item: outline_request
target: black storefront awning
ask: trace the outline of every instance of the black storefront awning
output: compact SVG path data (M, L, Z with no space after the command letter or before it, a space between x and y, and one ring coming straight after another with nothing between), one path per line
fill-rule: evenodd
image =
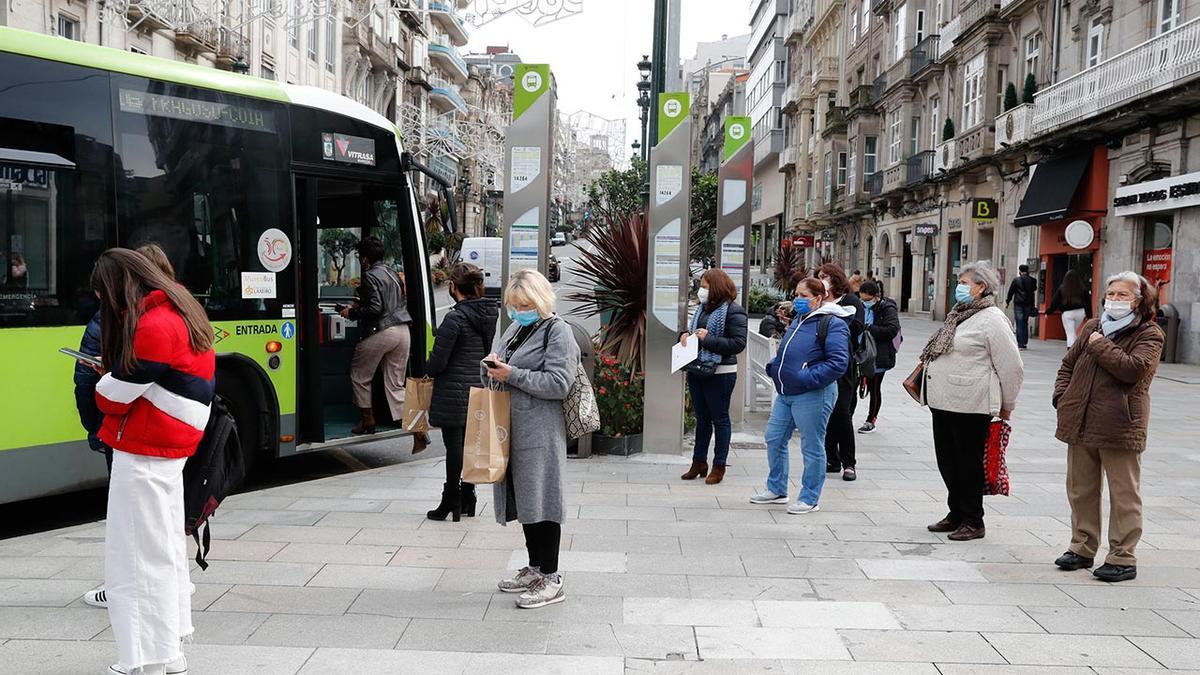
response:
M1088 167L1092 152L1087 152L1054 158L1038 163L1032 175L1030 184L1020 205L1014 224L1018 227L1037 225L1065 218L1081 180Z

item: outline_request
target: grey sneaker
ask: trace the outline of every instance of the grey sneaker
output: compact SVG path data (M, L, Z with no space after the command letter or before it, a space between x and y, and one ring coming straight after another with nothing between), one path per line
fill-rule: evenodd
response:
M778 495L769 490L765 489L763 491L754 495L749 499L750 503L757 504L786 504L789 498L785 495Z
M787 512L790 514L805 514L815 512L820 510L819 505L811 505L801 501L798 501L788 507Z
M564 598L562 577L557 574L541 576L523 593L518 597L516 604L520 609L534 609L561 602L566 599Z
M523 593L532 587L535 582L543 577L539 571L530 567L524 567L511 579L507 579L503 580L498 583L498 589L503 592L510 593Z

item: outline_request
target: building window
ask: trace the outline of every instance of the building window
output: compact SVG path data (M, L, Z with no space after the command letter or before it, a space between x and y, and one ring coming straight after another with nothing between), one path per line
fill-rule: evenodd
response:
M1159 34L1165 33L1173 29L1178 25L1180 5L1183 0L1159 0L1158 27Z
M920 125L921 119L918 115L911 118L910 139L910 156L916 155L920 150L919 145Z
M996 105L995 110L998 114L1004 111L1004 90L1008 80L1008 73L1006 65L1001 65L997 68L996 89Z
M325 39L325 68L330 73L335 73L336 49L336 42L337 38L336 29L336 19L332 16L328 16L326 20Z
M861 22L863 35L866 36L870 26L870 7L871 3L869 0L865 0L862 4L862 20Z
M1103 57L1104 45L1104 26L1101 17L1094 17L1091 21L1088 35L1087 50L1086 54L1087 60L1086 67L1093 67L1099 64Z
M274 69L268 65L264 63L261 67L261 78L268 80L276 80L276 74Z
M809 201L812 197L812 173L806 173L805 190L805 199Z
M57 36L72 40L81 40L79 21L66 15L60 14L57 20Z
M935 9L935 30L940 30L944 23L944 7L945 3L944 0L936 0Z
M840 188L846 186L847 176L847 153L843 152L838 152L837 186Z
M832 154L828 152L824 156L824 203L829 204L832 199Z
M902 132L901 127L901 110L895 110L890 114L889 135L889 166L898 163L901 159Z
M895 20L893 34L893 63L898 62L903 58L906 48L907 4L902 4L895 10L894 14Z
M848 161L848 167L846 179L849 194L854 195L857 191L856 154L852 152L849 156Z
M309 60L315 62L318 60L318 55L319 33L320 21L315 21L310 24L307 36L307 50Z
M1040 33L1034 33L1025 39L1025 56L1024 60L1025 68L1024 75L1026 80L1031 73L1036 81L1038 76L1038 69L1040 54L1040 44L1041 38Z
M925 36L925 10L917 10L916 15L916 44L920 44Z
M140 48L135 46L131 46L128 50L132 53L142 55L147 55L146 51Z
M939 143L939 131L940 103L937 95L930 98L929 106L930 114L930 141L929 148L935 148Z
M982 121L983 85L985 74L985 53L981 53L965 65L964 74L962 129L964 131L973 127Z
M301 11L300 4L301 0L289 0L291 12L291 21L288 27L289 41L290 47L299 49L299 37L300 15Z
M869 176L877 172L878 168L877 162L878 156L877 137L871 136L867 136L864 140L864 152L863 171L864 177Z
M855 46L857 44L858 34L858 14L856 12L851 14L850 37L850 42L851 46ZM1165 2L1170 2L1170 0L1162 0Z

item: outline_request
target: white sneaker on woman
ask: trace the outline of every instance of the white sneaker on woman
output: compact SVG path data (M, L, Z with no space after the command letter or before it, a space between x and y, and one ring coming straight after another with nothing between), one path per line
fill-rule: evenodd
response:
M778 495L769 490L764 489L763 491L754 495L749 499L750 503L757 504L782 504L787 503L788 499L787 495Z
M103 609L107 609L107 599L104 587L99 588L88 592L83 596L83 601L90 606Z
M819 505L811 505L805 502L798 501L788 507L787 512L790 514L805 514L815 512L820 510Z
M524 567L511 579L506 579L498 582L497 586L500 591L508 593L523 593L529 589L537 580L542 578L541 572L530 567Z
M516 601L518 607L524 609L534 609L561 602L565 600L562 578L558 573L553 575L540 576L527 591L521 594Z
M177 660L167 664L156 664L144 666L141 671L146 675L187 675L188 671L188 665L185 656L181 655ZM128 670L118 664L114 664L109 667L107 671L107 675L128 675Z

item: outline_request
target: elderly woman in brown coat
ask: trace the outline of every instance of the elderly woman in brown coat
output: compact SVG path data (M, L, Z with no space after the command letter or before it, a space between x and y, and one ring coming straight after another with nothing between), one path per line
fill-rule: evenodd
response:
M1079 338L1065 356L1057 376L1053 401L1058 416L1057 438L1068 444L1067 467L1067 490L1072 512L1072 540L1068 551L1055 561L1064 571L1092 568L1099 545L1101 530L1101 476L1106 474L1110 496L1109 549L1105 564L1092 572L1100 580L1115 582L1136 578L1135 548L1142 534L1142 502L1140 492L1141 453L1145 449L1150 410L1149 390L1163 350L1164 334L1155 322L1158 295L1146 279L1130 271L1108 278L1104 313L1083 326Z

